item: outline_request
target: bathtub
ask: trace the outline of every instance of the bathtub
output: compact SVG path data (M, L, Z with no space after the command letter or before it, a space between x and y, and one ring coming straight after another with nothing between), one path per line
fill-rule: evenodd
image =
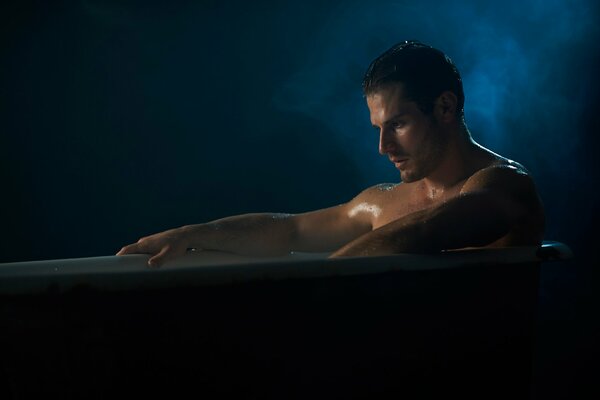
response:
M546 242L540 247L460 250L434 255L398 255L381 257L326 259L326 254L296 254L275 258L245 258L220 252L193 252L157 270L146 267L147 255L132 255L0 264L0 383L8 399L37 398L50 395L65 398L110 398L125 396L192 396L200 398L339 399L358 398L425 398L454 395L464 398L529 398L536 305L540 267L546 262L571 258L569 247L557 242Z

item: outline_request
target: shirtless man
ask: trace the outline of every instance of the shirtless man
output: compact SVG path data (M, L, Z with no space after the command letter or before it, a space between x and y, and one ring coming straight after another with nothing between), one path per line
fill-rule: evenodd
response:
M345 204L300 214L274 214L264 213L239 215L201 224L184 226L142 238L136 243L123 247L117 254L143 253L150 254L149 265L156 266L183 254L190 248L225 251L244 255L277 256L292 252L333 252L331 257L384 255L406 252L426 253L458 248L540 245L544 229L544 212L533 181L524 167L481 146L473 140L464 120L463 108L464 96L460 75L452 61L442 52L416 41L398 43L372 62L363 81L363 88L370 114L371 123L379 134L379 153L388 157L400 173L401 183L377 185L367 189Z

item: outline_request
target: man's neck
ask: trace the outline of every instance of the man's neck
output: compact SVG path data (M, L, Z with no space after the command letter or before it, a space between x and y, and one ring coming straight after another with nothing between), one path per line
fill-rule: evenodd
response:
M448 141L446 151L444 157L441 161L436 170L423 179L423 183L428 192L435 198L435 195L443 192L472 175L476 156L482 149L471 137L465 126L464 131L455 131Z

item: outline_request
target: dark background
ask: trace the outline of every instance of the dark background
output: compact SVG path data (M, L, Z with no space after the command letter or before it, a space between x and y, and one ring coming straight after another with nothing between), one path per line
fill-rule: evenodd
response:
M525 165L535 178L547 212L547 239L568 243L577 257L571 262L545 265L542 272L536 367L536 391L541 399L569 397L591 383L597 364L598 300L593 294L596 274L592 267L598 219L598 42L598 4L592 0L560 1L521 0L504 2L460 1L308 1L298 2L144 1L91 0L85 1L4 1L0 7L0 215L2 223L0 262L107 255L145 235L173 227L248 212L302 212L346 202L361 190L376 183L399 181L396 169L377 153L377 136L372 130L360 88L361 77L372 59L398 41L417 38L450 54L462 73L466 96L466 120L477 142Z

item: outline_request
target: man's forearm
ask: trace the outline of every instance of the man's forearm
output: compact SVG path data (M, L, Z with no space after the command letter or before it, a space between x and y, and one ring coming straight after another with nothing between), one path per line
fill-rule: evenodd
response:
M335 252L332 256L371 256L401 253L429 253L449 249L484 245L505 234L509 228L509 219L487 194L479 194L466 195L453 199L442 205L410 214L381 227L358 238Z
M263 256L275 256L288 254L292 249L297 233L296 226L291 214L260 213L258 214L247 214L229 217L202 224L185 226L181 229L186 230L189 240L189 247L210 250L226 251L244 255Z

